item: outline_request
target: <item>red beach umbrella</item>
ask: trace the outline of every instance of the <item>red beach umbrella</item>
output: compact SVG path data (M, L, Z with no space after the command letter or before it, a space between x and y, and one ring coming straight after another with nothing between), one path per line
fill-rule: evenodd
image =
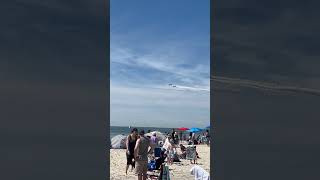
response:
M181 127L182 128L178 128L177 130L184 131L189 130L189 128Z

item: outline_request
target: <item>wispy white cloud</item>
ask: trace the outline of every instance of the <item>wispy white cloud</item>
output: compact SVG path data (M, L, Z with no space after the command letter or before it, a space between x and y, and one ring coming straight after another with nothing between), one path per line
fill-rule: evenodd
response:
M166 45L162 45L159 47L164 47L163 50L156 51L150 52L141 52L135 51L126 47L121 47L114 45L111 48L111 62L128 66L132 68L145 68L153 70L167 73L165 77L158 77L168 81L177 79L180 81L190 85L192 84L197 85L205 85L209 86L209 77L210 69L208 64L203 64L204 59L198 63L196 59L191 59L192 55L187 55L193 52L187 52L177 47L171 46L168 49ZM170 82L164 82L165 83L172 83ZM169 51L165 51L166 48ZM210 61L207 59L207 63Z

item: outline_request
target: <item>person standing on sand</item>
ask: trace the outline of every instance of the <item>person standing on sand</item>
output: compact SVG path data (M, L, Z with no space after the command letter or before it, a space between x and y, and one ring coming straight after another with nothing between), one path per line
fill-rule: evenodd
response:
M158 141L159 141L157 137L155 131L152 135L151 139L150 137L151 142L154 147L158 147Z
M206 143L209 147L210 143L210 135L209 130L206 130L205 135L206 139Z
M127 137L126 144L126 154L127 160L126 171L126 175L128 170L128 169L131 164L132 168L131 169L132 171L135 166L134 155L134 150L136 143L137 139L137 135L138 131L136 128L133 128L131 131L131 135L130 133Z
M175 145L179 144L179 137L177 132L175 132L174 135L174 143Z
M166 137L165 141L162 147L162 148L164 151L168 150L168 149L170 142L170 136Z
M188 140L191 141L192 135L192 131L191 133L190 131Z
M174 148L173 143L169 143L167 149L167 160L169 165L172 165L174 157Z
M175 131L175 129L173 127L171 134L171 138L174 139Z
M137 140L136 145L134 149L134 154L136 162L135 172L138 176L138 180L146 180L147 178L147 172L148 158L148 154L152 151L152 147L150 145L150 140L144 136L144 130L141 130L139 134L140 136L141 137ZM150 150L149 148L150 146Z
M191 140L192 138L192 144L195 144L195 139L196 141L195 137L195 133L193 131L192 135Z

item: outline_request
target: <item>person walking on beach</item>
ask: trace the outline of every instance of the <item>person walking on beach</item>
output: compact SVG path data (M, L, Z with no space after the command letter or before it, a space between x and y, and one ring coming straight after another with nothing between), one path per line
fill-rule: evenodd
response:
M158 140L159 142L157 135L156 137L156 133L154 131L151 138L150 137L151 144L155 147L159 146L158 145Z
M141 137L137 140L136 145L134 149L134 154L136 162L135 172L138 176L138 180L146 180L147 178L147 171L148 159L148 155L152 150L153 149L150 145L150 140L144 136L144 130L141 130L139 134L140 136ZM150 146L150 150L149 148Z
M131 169L132 171L135 166L134 155L134 150L136 143L137 139L137 135L138 131L136 128L134 128L131 130L131 134L128 135L126 143L126 154L127 160L126 171L126 175L128 170L128 169L130 165L132 166Z

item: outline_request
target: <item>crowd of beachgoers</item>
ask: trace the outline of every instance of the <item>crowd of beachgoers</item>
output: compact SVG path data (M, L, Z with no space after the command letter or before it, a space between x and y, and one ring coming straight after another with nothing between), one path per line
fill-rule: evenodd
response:
M132 128L130 134L123 140L124 146L118 149L111 149L110 153L111 167L111 179L161 179L191 179L197 176L202 176L203 179L209 179L210 165L210 135L208 130L201 132L189 132L181 130L172 129L171 133L163 133L156 131L151 132L149 129L147 133L142 129Z

